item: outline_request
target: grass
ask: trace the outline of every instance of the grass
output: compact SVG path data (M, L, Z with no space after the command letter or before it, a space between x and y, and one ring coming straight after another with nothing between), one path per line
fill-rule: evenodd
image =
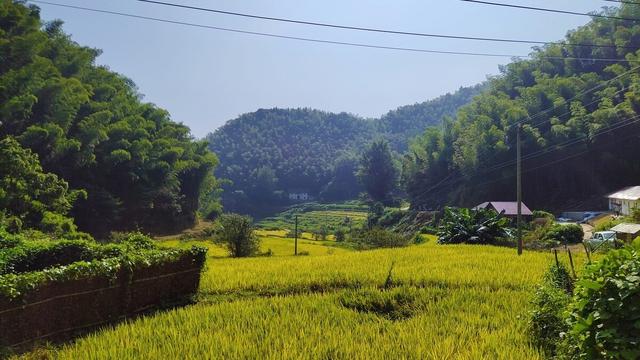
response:
M312 242L304 243L311 256L290 256L291 240L280 237L281 233L263 232L264 246L270 246L277 256L241 259L221 258L215 247L208 260L208 269L202 278L199 304L145 317L96 332L59 349L45 350L43 355L61 359L160 359L245 358L278 359L316 358L329 359L382 359L395 358L418 359L541 359L539 351L530 344L526 336L526 317L532 292L552 258L551 253L527 252L518 258L514 249L485 246L455 245L437 245L431 236L426 244L404 248L356 252ZM577 253L573 260L580 265L585 259ZM185 246L189 243L167 242L166 246Z
M366 221L368 207L356 204L325 204L309 203L295 206L274 216L261 220L257 225L264 229L288 229L293 230L295 225L295 216L298 215L298 227L300 231L309 232L319 232L322 227L326 227L329 232L332 233L339 228L358 227L362 226ZM344 221L349 218L348 222Z

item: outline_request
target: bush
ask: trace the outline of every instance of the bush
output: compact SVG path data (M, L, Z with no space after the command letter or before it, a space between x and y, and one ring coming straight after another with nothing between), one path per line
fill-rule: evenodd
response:
M335 240L335 241L340 242L344 242L346 239L346 234L344 230L340 229L339 229L334 232Z
M534 210L533 213L533 218L536 219L544 219L555 220L555 216L552 214L548 212L540 210Z
M573 300L569 307L567 338L562 345L562 354L569 358L604 359L640 359L640 242L635 241L632 245L619 250L612 250L601 260L588 266L581 279L577 282Z
M119 243L129 247L135 250L140 250L151 249L155 248L155 243L150 237L139 232L112 232L110 238L111 241L115 243Z
M536 291L533 302L533 309L530 314L529 327L529 331L536 344L548 355L555 355L557 350L557 344L560 342L561 334L567 331L567 326L564 320L564 313L571 299L571 291L573 287L573 281L564 265L557 265L553 264L547 271L542 284Z
M253 221L251 217L234 214L222 214L219 220L220 225L216 240L226 246L232 257L245 257L257 255L259 251L260 240L254 233Z
M555 242L557 245L562 244L572 244L581 243L584 237L584 233L581 226L576 224L569 224L565 225L555 224L548 230L544 237L544 240L550 242Z
M447 207L438 230L438 243L443 244L456 244L460 243L479 244L493 244L502 242L503 239L508 237L507 226L509 221L501 215L492 210L486 209L481 209L473 210L464 208L456 209Z
M354 241L359 244L361 248L382 248L403 247L409 245L412 239L390 231L377 227L370 230L363 230L355 233L354 237Z
M389 227L395 225L400 222L400 221L406 212L398 209L393 209L389 210L385 210L383 214L378 221L378 225L382 227Z

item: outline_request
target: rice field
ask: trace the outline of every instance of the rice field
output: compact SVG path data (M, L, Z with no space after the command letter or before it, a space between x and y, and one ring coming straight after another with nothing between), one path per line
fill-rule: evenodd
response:
M455 245L437 245L432 237L426 244L405 248L357 252L318 244L304 244L310 251L310 256L287 256L285 251L291 240L263 233L265 246L271 246L276 256L241 259L223 258L210 253L207 270L202 279L198 304L141 318L93 333L57 349L39 351L38 356L65 359L380 359L536 359L543 357L529 342L526 333L526 318L532 291L553 258L550 253L527 252L519 258L513 249L485 246ZM574 261L581 266L585 259L576 254ZM167 245L186 246L185 242Z

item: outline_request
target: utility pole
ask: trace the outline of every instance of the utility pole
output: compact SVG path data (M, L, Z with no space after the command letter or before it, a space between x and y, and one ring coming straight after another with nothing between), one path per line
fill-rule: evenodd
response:
M517 236L518 246L517 250L519 255L521 255L523 250L522 227L522 190L521 175L522 171L521 156L521 124L518 124L517 129L517 190Z
M295 227L294 234L295 240L294 255L297 255L298 251L298 215L296 215L295 218Z

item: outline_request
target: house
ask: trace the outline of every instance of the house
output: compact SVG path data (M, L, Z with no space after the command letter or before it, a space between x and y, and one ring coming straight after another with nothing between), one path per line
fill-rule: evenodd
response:
M296 201L312 201L314 198L308 192L300 190L296 190L294 191L289 191L288 196L289 200Z
M633 187L628 187L612 194L608 195L607 197L609 201L609 209L614 212L620 215L628 216L632 214L633 209L640 208L640 186L631 186Z
M636 237L640 236L640 224L635 224L624 223L617 225L610 230L616 232L616 236L617 238L626 242L632 242Z
M493 201L491 202L485 202L473 208L474 209L491 209L499 213L503 213L504 216L510 218L517 218L517 202L503 202ZM532 211L522 202L521 213L523 217L532 217L533 215Z

